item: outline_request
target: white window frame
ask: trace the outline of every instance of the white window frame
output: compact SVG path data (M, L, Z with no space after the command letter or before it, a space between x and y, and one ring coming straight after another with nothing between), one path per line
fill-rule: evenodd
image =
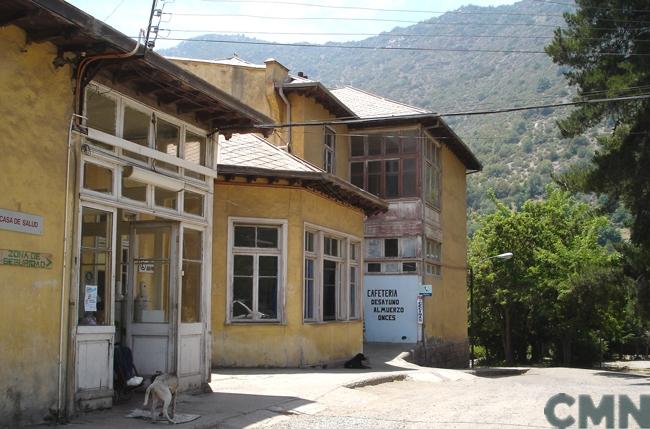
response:
M315 224L305 223L303 233L302 283L303 323L334 323L344 321L362 320L362 306L363 276L359 267L363 266L363 240L359 237ZM336 320L323 320L323 297L324 293L323 280L323 266L326 259L338 263L336 294ZM314 311L314 318L305 318L306 299L305 294L305 262L308 258L314 261L314 301L313 305ZM351 266L357 267L355 315L350 316L349 275ZM325 237L333 238L339 240L339 256L324 255L324 245ZM305 251L304 238L307 232L314 233L314 252ZM353 262L350 258L350 244L357 244L357 258Z
M442 277L442 242L436 239L428 237L424 237L424 247L423 245L424 253L424 261L425 259L424 273L431 276ZM437 258L431 255L429 251L429 243L431 242L438 246L439 254Z
M329 127L325 126L324 128L323 141L323 168L327 173L336 174L336 134L335 130Z
M269 324L286 323L285 317L287 266L288 234L288 220L284 219L277 219L242 217L228 217L227 260L227 288L226 311L226 324ZM274 319L233 319L232 311L233 289L234 259L234 254L247 254L256 255L263 254L274 254L279 256L277 312L277 317ZM270 226L277 227L279 232L278 243L280 249L260 249L259 251L253 248L247 249L248 248L234 249L234 228L239 225L252 226ZM257 282L253 286L255 295Z

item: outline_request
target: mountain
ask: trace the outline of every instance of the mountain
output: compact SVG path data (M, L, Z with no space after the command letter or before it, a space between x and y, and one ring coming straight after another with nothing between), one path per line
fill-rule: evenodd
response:
M551 41L555 27L565 25L561 14L569 9L566 5L538 0L524 0L508 6L490 7L467 6L407 27L398 27L388 32L356 42L329 43L324 47L268 45L265 41L244 36L204 35L194 39L210 41L184 41L176 47L160 51L165 55L209 59L230 57L235 53L245 60L259 63L272 56L295 72L302 71L311 78L320 80L329 86L351 85L393 99L443 113L551 104L571 100L573 91L567 84L560 69L543 52L544 46ZM540 197L553 172L558 172L575 163L586 162L594 151L593 137L589 136L567 140L560 137L554 121L568 113L568 108L546 108L508 113L470 116L449 116L445 118L484 163L484 171L470 176L468 194L469 208L482 212L492 208L487 191L493 189L497 197L513 205L518 205L527 199Z

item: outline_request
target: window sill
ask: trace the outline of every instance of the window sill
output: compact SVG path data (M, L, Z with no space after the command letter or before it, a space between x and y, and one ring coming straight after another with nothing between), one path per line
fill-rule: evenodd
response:
M344 320L318 321L309 321L303 320L303 325L322 325L333 324L337 324L342 323L340 324L359 322L361 321L360 317L355 319Z
M280 320L267 320L269 321L263 320L229 320L231 321L226 321L226 325L234 326L234 325L238 326L251 325L285 325L287 324Z

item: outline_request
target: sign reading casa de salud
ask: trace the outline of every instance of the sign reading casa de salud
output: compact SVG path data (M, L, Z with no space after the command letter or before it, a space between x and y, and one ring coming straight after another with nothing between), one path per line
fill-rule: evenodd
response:
M26 233L38 235L42 235L43 231L43 218L40 216L24 213L12 211L4 209L0 209L0 229Z

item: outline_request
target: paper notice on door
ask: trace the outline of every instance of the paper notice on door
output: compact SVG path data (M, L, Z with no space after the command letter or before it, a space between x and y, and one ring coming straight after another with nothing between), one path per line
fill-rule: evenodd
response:
M97 311L97 301L98 287L95 285L86 285L85 288L84 311L91 312Z

